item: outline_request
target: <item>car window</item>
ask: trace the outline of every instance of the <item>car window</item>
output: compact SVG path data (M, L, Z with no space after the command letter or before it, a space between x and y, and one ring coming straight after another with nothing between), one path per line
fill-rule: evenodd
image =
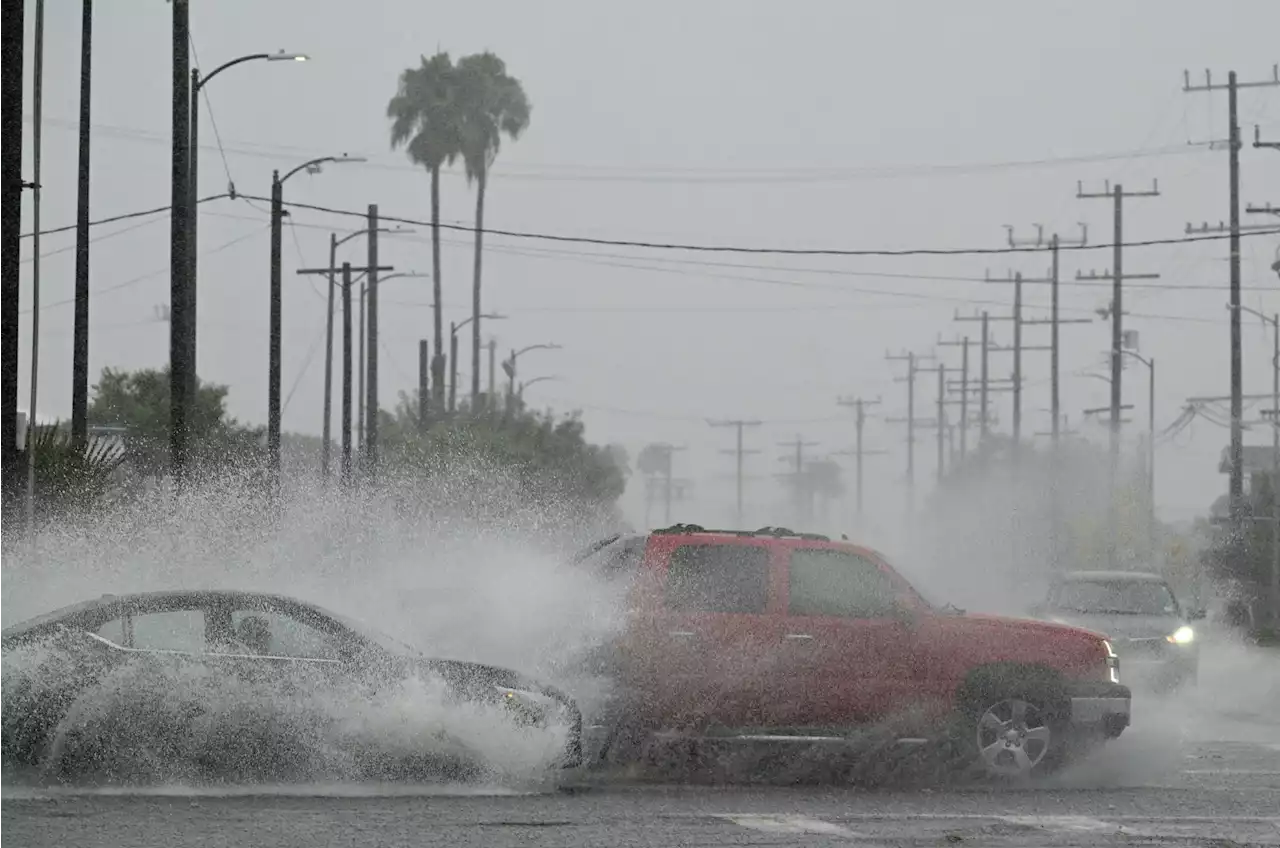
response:
M229 647L233 651L250 653L255 655L307 659L336 660L340 657L335 638L308 624L279 612L250 609L233 610L231 621L231 635L234 641Z
M790 615L856 618L881 618L892 614L897 606L897 594L889 577L872 561L848 552L819 549L795 549L791 555L788 581L789 589L788 607Z
M666 579L665 604L671 610L725 613L762 613L766 610L768 594L769 551L762 546L730 545L686 545L675 548L670 557Z
M630 580L638 571L642 562L647 540L643 536L616 540L594 551L579 561L594 575L610 582L618 580Z
M1058 609L1083 613L1149 615L1159 616L1176 615L1180 611L1170 588L1164 583L1149 581L1117 580L1074 580L1060 584L1053 595L1050 605Z
M147 650L178 651L188 653L204 653L206 649L204 616L202 611L195 608L127 615L104 624L95 633L119 646Z

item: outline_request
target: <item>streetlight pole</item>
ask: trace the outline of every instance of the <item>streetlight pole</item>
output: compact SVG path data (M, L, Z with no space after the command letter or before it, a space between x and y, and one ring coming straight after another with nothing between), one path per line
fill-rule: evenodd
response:
M344 156L321 157L304 162L281 176L278 171L273 171L271 193L270 291L268 401L268 429L267 438L273 490L278 493L280 479L281 375L282 307L281 255L282 251L283 185L290 177L303 170L316 174L324 163L348 163L366 161L360 157Z
M1132 350L1119 347L1117 355L1126 355L1140 362L1149 369L1148 414L1147 476L1148 502L1148 534L1149 556L1154 561L1156 548L1156 523L1154 473L1155 454L1154 433L1155 417L1154 413L1155 393L1155 358L1146 358ZM1153 561L1150 565L1155 566Z
M458 342L457 335L459 331L478 318L493 320L504 320L507 316L496 313L487 313L469 316L460 322L450 324L450 385L448 399L448 406L450 414L456 410L456 403L458 370L457 366L458 352ZM472 413L476 413L475 404L478 394L473 397L473 404ZM473 375L473 384L477 385L478 376Z
M557 380L562 379L557 375L548 375L536 377L528 381L520 383L517 396L522 405L523 403L523 395L525 390L529 387L540 382Z
M1280 480L1280 314L1269 317L1241 304L1240 309L1257 317L1271 326L1273 337L1273 384L1271 417L1272 441L1272 467L1270 477L1272 501L1272 555L1270 588L1272 625L1280 624L1280 494L1277 490L1277 484Z
M191 73L189 128L189 166L190 170L187 244L189 261L187 310L186 315L188 344L187 359L187 395L194 404L197 378L197 278L198 266L197 255L198 197L199 115L199 95L203 86L223 71L240 64L256 60L273 61L307 61L307 55L281 51L275 54L263 53L250 54L233 59L215 68L208 76L202 77L199 68L192 68Z
M513 350L503 366L509 379L508 396L511 401L515 401L516 393L516 371L517 361L520 356L532 350L559 350L563 347L554 343L536 344L527 346L519 350Z

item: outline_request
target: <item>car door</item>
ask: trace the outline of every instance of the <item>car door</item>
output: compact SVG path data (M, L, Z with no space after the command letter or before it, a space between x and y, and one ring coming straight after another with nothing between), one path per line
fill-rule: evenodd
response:
M253 684L270 686L283 695L315 694L317 687L329 688L342 685L349 677L340 641L337 637L296 612L284 607L250 600L222 605L212 612L217 625L212 629L218 635L209 649L218 662L242 679Z
M914 633L893 578L872 558L847 550L800 545L792 548L786 559L786 625L781 647L784 658L786 689L779 694L779 712L787 715L789 725L807 727L843 726L880 719L904 706L903 694L912 676Z
M650 592L632 620L629 637L633 679L644 689L645 700L664 726L711 725L742 727L761 724L761 711L768 706L763 687L769 671L765 655L772 639L768 629L777 616L775 586L777 570L773 553L766 542L746 539L655 538L646 558Z

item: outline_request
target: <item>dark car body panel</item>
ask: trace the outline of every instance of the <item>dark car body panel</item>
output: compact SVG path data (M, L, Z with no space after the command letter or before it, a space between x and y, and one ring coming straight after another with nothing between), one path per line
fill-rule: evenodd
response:
M5 756L31 760L41 756L46 736L72 701L110 669L130 659L144 657L165 665L195 663L261 682L270 682L287 693L292 671L304 668L309 675L330 679L336 685L356 684L372 695L380 685L415 673L439 676L453 701L507 704L518 723L536 723L546 718L544 709L522 693L531 693L556 703L569 720L569 738L560 766L580 765L582 716L574 700L563 692L510 669L480 663L428 657L401 642L315 605L282 595L222 590L193 590L109 596L68 606L6 628L0 636L4 653L26 646L55 643L65 648L60 687L27 707L27 714L5 716ZM286 656L221 649L233 635L231 630L232 612L277 614L328 636L335 648L331 656ZM132 617L180 610L200 612L204 622L204 651L193 652L135 647L128 623ZM100 627L118 620L126 622L119 644L98 634ZM6 714L14 702L6 691Z

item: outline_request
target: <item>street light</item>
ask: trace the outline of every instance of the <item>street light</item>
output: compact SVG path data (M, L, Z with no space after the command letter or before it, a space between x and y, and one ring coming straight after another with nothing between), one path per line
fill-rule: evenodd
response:
M1155 511L1154 462L1155 458L1154 405L1155 367L1154 358L1147 358L1130 349L1120 348L1117 353L1126 355L1144 364L1149 370L1148 414L1149 426L1147 472L1147 482L1149 505L1149 541L1150 555L1154 560L1155 550L1155 528L1156 524Z
M518 391L517 396L523 403L523 392L529 387L539 382L548 381L556 381L562 379L557 375L549 375L536 377L526 382L521 382Z
M502 367L509 379L508 397L514 400L516 392L516 367L519 356L534 350L559 350L563 348L558 344L549 343L529 345L519 350L512 350L508 360L503 363Z
M1280 495L1277 491L1277 483L1280 479L1280 314L1269 317L1242 304L1239 309L1260 318L1265 324L1270 324L1273 332L1273 383L1271 419L1272 441L1272 467L1270 477L1272 492L1272 548L1271 605L1273 625L1280 623Z
M223 71L240 64L258 60L272 62L287 61L300 62L309 59L305 54L280 52L274 54L264 53L248 54L224 63L216 68L207 76L202 78L199 68L191 69L191 88L189 98L189 182L188 243L187 247L189 267L187 286L188 297L186 321L188 329L187 396L194 404L197 374L197 253L198 187L198 161L199 95L203 87Z
M450 414L456 410L456 399L458 376L458 346L457 333L468 324L473 322L477 317L492 320L505 320L507 316L495 313L482 314L470 316L460 322L450 324L450 385L448 399L448 407ZM472 397L473 411L476 404L476 397Z
M282 290L281 274L282 252L283 184L296 173L304 170L317 174L324 163L350 163L367 161L363 158L344 155L313 158L299 165L281 177L278 170L272 173L271 202L270 293L268 403L268 445L273 484L278 486L280 466L281 386Z

